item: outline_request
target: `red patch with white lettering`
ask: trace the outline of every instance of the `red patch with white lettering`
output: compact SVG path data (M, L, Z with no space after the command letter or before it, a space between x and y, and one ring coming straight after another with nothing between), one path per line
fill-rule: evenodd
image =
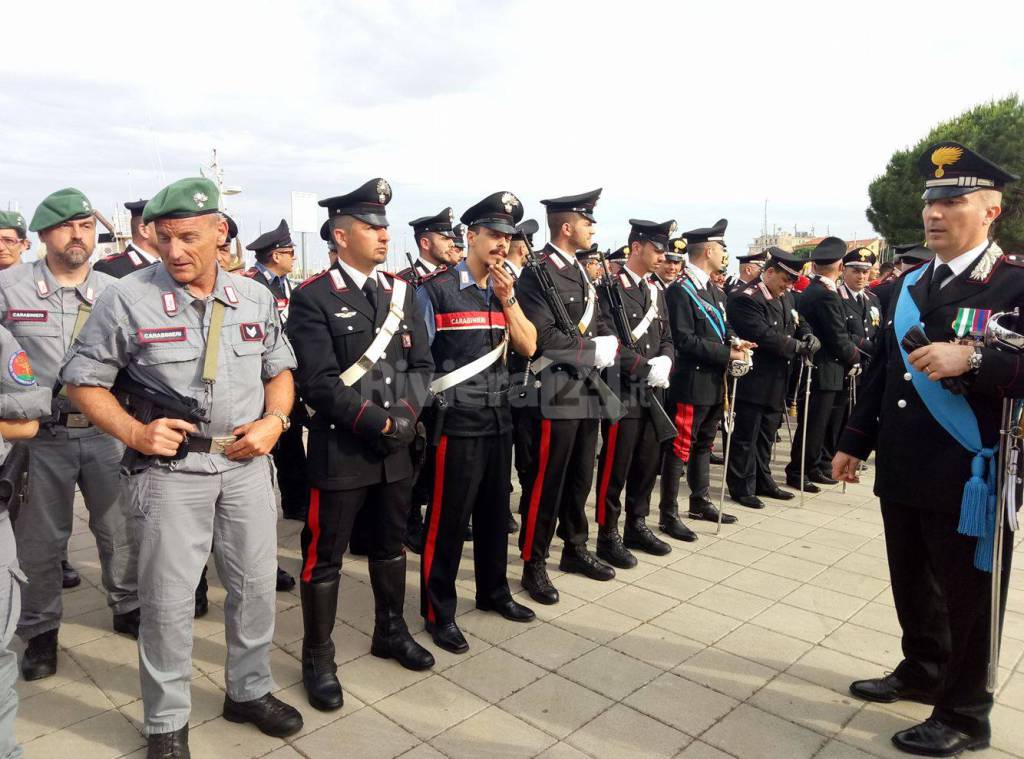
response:
M240 332L243 341L262 341L265 335L263 325L259 323L244 323L240 325Z
M183 327L159 327L157 328L141 328L137 330L137 341L141 344L183 342L187 340L187 328Z
M504 328L506 324L504 312L490 311L465 311L463 312L455 312L435 314L435 327L439 330L456 330L475 329Z
M6 315L6 319L11 322L32 323L42 323L48 321L48 310L9 309Z
M289 302L289 298L276 298L276 306L278 311L284 311L288 306Z

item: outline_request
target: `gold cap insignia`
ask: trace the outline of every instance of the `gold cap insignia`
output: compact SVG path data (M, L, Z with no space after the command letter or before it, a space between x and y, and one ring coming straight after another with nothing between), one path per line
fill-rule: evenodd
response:
M931 161L936 167L934 174L935 178L940 178L944 176L944 167L955 163L959 160L963 153L963 149L956 146L946 146L935 149L931 156Z
M676 239L673 244L674 249L680 252L685 251L686 247L686 243L684 239Z
M867 250L862 250L859 254L861 261L867 261L872 255L871 251Z

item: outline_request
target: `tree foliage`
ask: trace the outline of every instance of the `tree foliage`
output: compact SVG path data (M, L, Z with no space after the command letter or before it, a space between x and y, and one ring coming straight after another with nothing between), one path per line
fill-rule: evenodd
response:
M948 139L959 141L1016 175L1024 176L1024 104L1018 94L1004 99L983 104L935 127L918 143L909 149L896 151L889 160L885 172L869 184L870 205L866 210L866 215L876 231L892 244L923 240L922 207L923 179L918 175L915 165L918 156L932 143ZM994 237L1005 250L1024 251L1024 181L1007 186L1003 198L1003 212L993 229Z

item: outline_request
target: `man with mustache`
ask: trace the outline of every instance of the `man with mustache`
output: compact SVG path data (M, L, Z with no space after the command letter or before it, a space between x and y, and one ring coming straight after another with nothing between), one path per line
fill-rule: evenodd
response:
M73 504L76 484L81 490L99 552L102 583L113 614L113 630L137 638L140 620L136 573L136 549L122 507L119 467L124 449L120 441L104 433L80 412L64 391L54 392L51 417L42 421L43 433L21 444L28 449L30 461L29 495L15 527L19 556L29 581L23 591L18 633L28 644L21 665L26 681L44 678L57 673L58 630L62 615L62 559L72 528ZM96 224L90 200L76 188L63 188L44 199L34 213L29 230L37 232L48 253L45 258L0 272L0 313L3 325L13 334L29 357L40 387L55 388L62 358L88 320L95 300L115 280L92 270L89 261L96 244Z

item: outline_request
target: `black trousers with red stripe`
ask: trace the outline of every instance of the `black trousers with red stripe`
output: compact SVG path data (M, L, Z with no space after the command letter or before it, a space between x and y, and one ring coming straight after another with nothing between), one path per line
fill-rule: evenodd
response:
M328 582L337 577L342 564L342 557L348 545L358 514L367 540L366 550L369 560L385 560L397 557L402 553L412 484L410 477L390 483L381 483L367 487L340 491L311 488L309 508L301 537L303 564L301 580L307 583Z
M521 507L524 523L519 535L519 545L523 560L546 559L558 520L557 534L566 544L585 545L588 538L589 525L585 507L593 482L595 456L599 425L597 419L534 419L532 426L531 449L534 455L523 491Z
M710 457L712 448L723 413L723 403L709 406L680 403L676 403L674 417L677 433L671 448L672 455L687 464L687 483L690 490L689 500L691 504L706 502L710 500Z
M650 499L659 470L661 448L647 412L642 417L627 417L613 424L605 420L601 425L603 442L598 462L598 489L596 505L596 521L603 528L613 528L617 526L622 510L622 491L626 490L625 505L627 519L646 518L650 511Z
M454 620L457 605L456 580L462 556L465 530L471 515L473 522L473 551L477 600L495 604L511 598L507 577L507 558L508 546L507 523L510 494L512 431L506 434L469 437L442 436L438 445L427 452L434 460L434 489L425 514L426 536L421 565L421 613L429 623L446 624Z

